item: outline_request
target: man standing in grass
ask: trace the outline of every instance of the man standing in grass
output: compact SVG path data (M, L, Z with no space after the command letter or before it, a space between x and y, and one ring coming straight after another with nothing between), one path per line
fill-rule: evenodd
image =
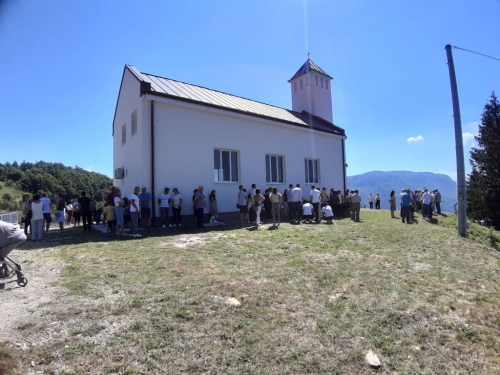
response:
M351 219L355 221L355 222L359 222L360 220L360 206L361 200L362 200L358 190L354 190L354 194L351 195L351 200L352 208Z
M43 206L43 217L45 224L45 233L48 234L51 222L52 222L51 213L51 207L50 209L51 204L51 200L47 197L45 193L42 193L41 196L40 202L42 202Z
M436 212L439 216L441 213L441 194L436 187L435 192L435 204Z
M241 223L244 224L248 224L249 222L248 208L246 194L243 185L240 185L237 200L237 205L240 211L240 215Z
M170 224L169 213L169 209L171 201L171 196L169 193L169 189L167 186L164 190L164 193L160 194L158 201L160 205L161 216L162 220L162 227L165 228L167 226L171 228L173 226Z
M432 214L430 210L431 200L431 195L426 187L422 196L422 218L430 218Z
M293 207L292 196L293 184L289 184L289 188L286 191L286 203L288 207L288 216L290 220L292 219Z
M138 195L140 190L139 186L134 188L134 192L130 197L130 204L131 226L130 230L132 238L133 237L141 237L143 236L138 233L138 221L140 208L140 205Z
M311 186L310 197L310 201L312 205L314 210L316 223L320 223L320 214L319 210L320 202L320 198L321 192L316 189L314 185Z
M401 219L402 217L402 222L405 223L405 217L407 224L411 224L410 223L411 201L412 197L410 193L410 189L406 189L401 197L402 205L402 212Z
M299 225L302 214L302 192L299 184L298 183L294 189L292 189L291 195L292 205L293 209L291 213L291 218L290 223L297 222Z
M140 208L140 213L142 221L142 225L148 229L150 229L151 225L150 221L151 215L151 194L147 191L146 187L143 187L141 193L138 197L139 198Z
M80 206L80 211L83 222L83 225L84 231L91 230L92 217L91 212L91 208L90 204L91 202L90 198L86 196L86 192L82 190L81 195L81 196L78 200L78 202Z
M203 218L204 210L207 206L206 200L204 194L203 195L204 187L200 185L197 190L197 191L194 196L195 216L196 214L197 224L197 228L202 230L203 226Z

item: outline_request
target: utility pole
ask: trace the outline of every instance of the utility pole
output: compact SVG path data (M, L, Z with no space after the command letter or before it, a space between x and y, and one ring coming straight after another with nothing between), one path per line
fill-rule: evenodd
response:
M466 200L466 187L465 176L464 157L462 131L460 109L457 85L451 45L445 45L449 70L453 108L456 148L457 172L457 201L458 223L458 232L463 237L467 237L467 223Z

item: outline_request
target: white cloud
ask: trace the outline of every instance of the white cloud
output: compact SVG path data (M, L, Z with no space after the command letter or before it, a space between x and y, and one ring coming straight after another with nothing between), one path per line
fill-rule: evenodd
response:
M474 137L477 135L469 132L464 132L463 134L462 132L463 142L466 143L470 142L471 144L474 143Z
M84 167L84 170L92 172L93 171L93 167L91 164L89 167L88 165L85 169Z
M474 121L465 125L464 128L465 129L472 133L477 134L479 129L480 122L476 121Z
M419 142L424 140L424 137L420 135L416 136L418 137L411 137L407 139L407 142Z

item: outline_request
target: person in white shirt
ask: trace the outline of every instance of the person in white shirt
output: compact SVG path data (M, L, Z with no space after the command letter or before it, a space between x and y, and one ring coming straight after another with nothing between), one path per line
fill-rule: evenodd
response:
M328 204L321 209L321 210L324 217L328 224L332 224L332 220L334 216L331 206Z
M354 190L354 192L351 196L352 210L351 219L355 221L355 222L359 222L360 220L360 204L362 199L360 195L358 190Z
M313 210L314 208L312 204L308 202L307 202L302 205L302 218L305 220L302 222L306 223L306 222L310 223L313 218Z
M296 223L300 224L302 209L302 192L300 186L300 184L297 184L295 188L291 190L291 198L292 202L293 212L291 212L291 223L298 222Z
M375 200L375 195L374 197L372 193L371 192L367 198L367 201L368 199L370 209L373 209L373 203Z
M163 228L170 227L171 229L172 225L170 223L169 213L169 209L171 201L171 196L169 193L169 189L168 187L164 189L164 193L160 194L158 201L159 205L160 203L160 208L162 220L162 226Z
M42 202L44 207L43 210L43 217L45 224L45 233L47 233L48 234L51 222L52 222L51 213L51 200L47 197L45 193L42 193L41 196L40 202Z
M256 184L252 184L251 187L252 187L250 193L250 197L253 198L255 196L256 192Z
M138 195L140 191L140 187L135 187L134 189L134 193L129 197L130 203L131 225L130 230L132 238L133 237L142 237L142 235L138 234L138 222L140 207Z
M172 201L173 209L173 222L174 226L182 226L181 221L181 208L183 199L179 192L177 188L174 188L173 191Z
M320 223L320 217L319 213L320 209L320 199L321 193L319 190L318 191L314 185L311 186L310 197L310 202L312 203L314 210L316 219L316 223Z
M43 228L43 223L44 219L43 214L44 206L40 199L40 194L33 194L33 201L31 204L32 217L31 222L32 229L31 233L31 237L33 241L38 241L42 240Z
M430 209L431 201L431 194L429 193L427 188L425 188L422 197L422 218L427 218L431 217L432 214Z

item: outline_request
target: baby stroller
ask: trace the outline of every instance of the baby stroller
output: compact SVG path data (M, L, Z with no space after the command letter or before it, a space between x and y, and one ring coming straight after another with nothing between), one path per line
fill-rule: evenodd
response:
M13 225L2 221L0 221L0 289L5 289L5 280L17 276L17 284L21 287L25 287L28 282L27 278L23 276L21 265L15 262L15 261L8 257L9 253L18 246L26 241L26 236L23 231L17 228Z

